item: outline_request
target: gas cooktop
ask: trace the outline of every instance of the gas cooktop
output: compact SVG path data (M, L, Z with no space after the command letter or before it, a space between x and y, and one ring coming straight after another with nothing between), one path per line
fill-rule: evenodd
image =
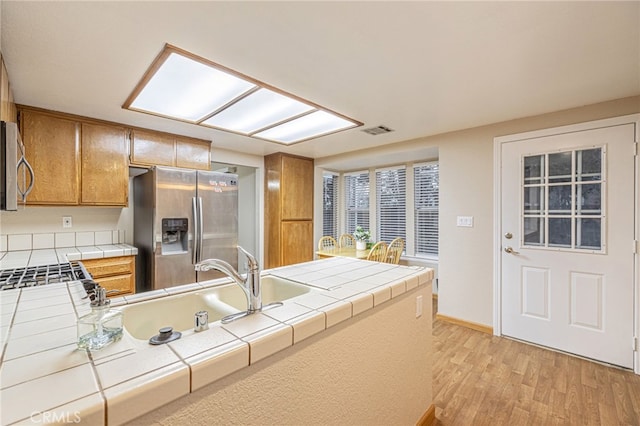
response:
M20 268L0 270L0 290L5 290L17 288L32 287L55 283L67 282L92 278L80 262L70 262L65 263L37 266L32 266Z

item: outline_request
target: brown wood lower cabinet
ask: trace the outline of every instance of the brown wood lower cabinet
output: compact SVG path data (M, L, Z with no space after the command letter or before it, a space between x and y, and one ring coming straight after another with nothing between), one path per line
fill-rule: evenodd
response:
M305 262L313 259L313 221L281 221L281 265L287 265Z
M96 259L83 260L82 262L86 270L90 273L94 280L109 292L107 296L112 297L135 293L135 256L122 256L120 257L115 257Z

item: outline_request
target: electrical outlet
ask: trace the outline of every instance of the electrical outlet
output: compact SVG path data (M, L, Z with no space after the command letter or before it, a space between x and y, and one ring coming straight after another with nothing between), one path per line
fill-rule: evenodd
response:
M423 297L424 296L420 295L416 297L416 318L418 318L422 316L423 310Z
M66 216L62 218L62 224L63 228L71 228L72 226L72 217L68 216Z

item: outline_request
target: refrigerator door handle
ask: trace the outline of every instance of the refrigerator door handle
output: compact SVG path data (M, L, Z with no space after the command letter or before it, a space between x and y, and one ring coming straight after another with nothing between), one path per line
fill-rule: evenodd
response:
M200 231L198 219L198 207L196 197L192 197L192 214L193 220L192 218L193 228L193 241L192 264L196 265L195 264L199 261L199 235Z
M202 261L201 256L202 258L202 248L204 244L203 237L203 206L202 197L198 197L198 236L199 240L198 247L199 247L198 252L198 262Z

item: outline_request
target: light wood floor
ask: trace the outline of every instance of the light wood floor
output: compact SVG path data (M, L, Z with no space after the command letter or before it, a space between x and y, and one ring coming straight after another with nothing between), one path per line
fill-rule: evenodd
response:
M494 336L434 319L433 329L434 347L433 382L434 402L436 409L436 425L507 425L511 426L528 425L640 425L640 377L628 371L603 365L508 339ZM434 313L438 302L434 300Z

